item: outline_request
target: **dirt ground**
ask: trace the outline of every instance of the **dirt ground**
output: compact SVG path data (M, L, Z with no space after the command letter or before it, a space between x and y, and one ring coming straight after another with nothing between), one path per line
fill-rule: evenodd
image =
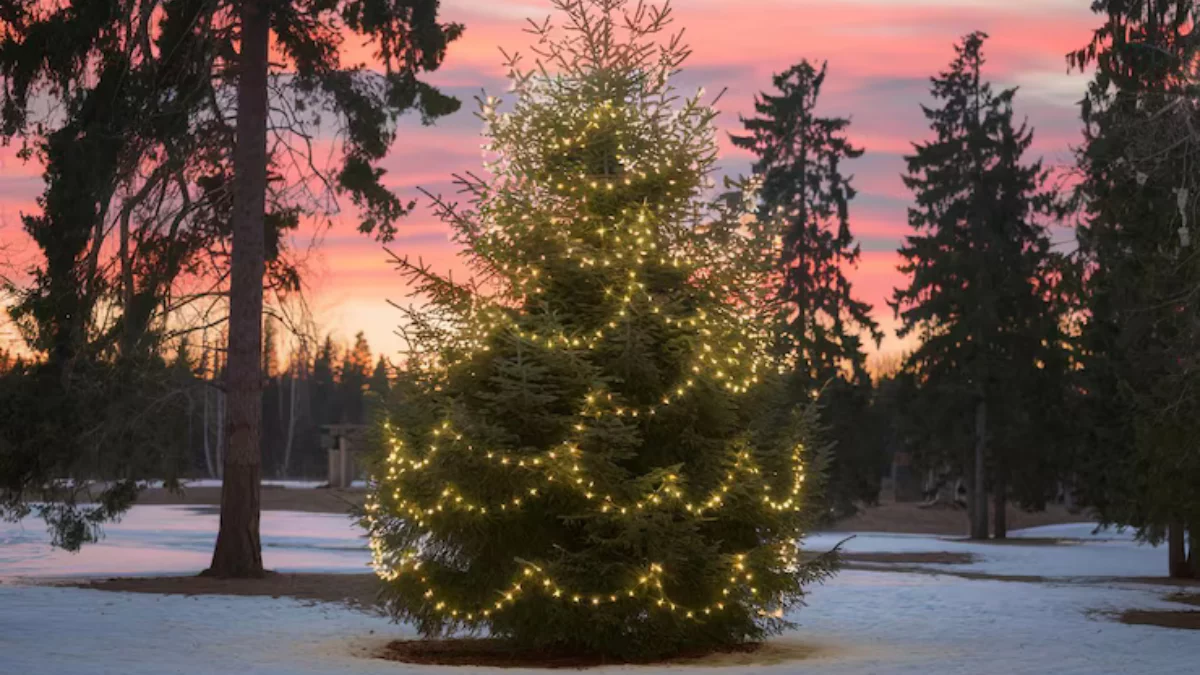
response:
M421 640L400 640L388 644L381 656L386 659L409 663L454 666L480 666L494 668L533 668L578 669L613 664L613 662L586 656L536 651L518 651L497 640L468 638L464 639ZM672 659L669 663L686 663L711 656L711 651ZM742 653L753 653L761 645L751 644L730 650Z
M897 503L891 500L886 491L879 506L866 508L857 515L837 522L828 529L839 531L929 534L948 536L961 536L967 533L967 516L965 510L948 508L921 508L917 503ZM362 505L366 492L362 489L304 489L264 486L262 492L262 509L267 510L284 510L329 513L346 513ZM220 502L220 487L185 487L181 493L173 493L161 488L145 490L139 499L140 504L181 504L197 506L218 506ZM1088 521L1088 515L1081 513L1071 513L1061 505L1052 505L1043 512L1027 513L1013 507L1008 508L1008 525L1010 530L1053 524Z
M265 485L262 488L262 509L328 513L348 513L353 509L362 506L366 493L365 489L293 488ZM221 489L217 487L185 487L179 492L172 492L162 488L150 488L142 491L137 503L154 505L173 504L219 507Z
M1128 610L1120 614L1119 619L1122 623L1140 625L1148 625L1169 628L1191 630L1200 630L1200 610L1169 611L1159 610Z
M221 595L287 597L308 601L342 603L365 609L381 605L380 595L384 588L383 582L374 574L335 574L305 573L287 574L270 572L262 579L222 579L200 576L174 576L118 578L78 581L64 581L54 584L95 590L174 595Z
M831 529L850 532L877 532L955 536L964 536L969 533L966 510L940 507L934 508L923 508L917 503L899 503L882 498L878 507L867 507L854 516L838 521ZM1051 504L1045 511L1028 513L1011 506L1007 509L1008 530L1014 530L1055 524L1085 522L1090 520L1086 513L1071 513L1061 505Z

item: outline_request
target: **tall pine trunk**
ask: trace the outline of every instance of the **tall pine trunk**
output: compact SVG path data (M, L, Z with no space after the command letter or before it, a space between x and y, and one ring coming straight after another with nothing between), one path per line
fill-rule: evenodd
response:
M985 399L981 396L977 402L975 414L975 439L973 469L973 482L971 492L971 516L970 539L988 539L988 508L986 488L986 469L985 465L987 430L987 404Z
M270 19L266 3L244 0L240 4L241 28L241 48L239 64L237 135L233 158L232 259L229 312L229 345L226 366L228 438L223 479L220 527L209 575L220 577L257 577L263 574L260 535L260 506L262 395L261 367L263 287L265 245L264 226L267 155L266 145L268 104L267 89Z

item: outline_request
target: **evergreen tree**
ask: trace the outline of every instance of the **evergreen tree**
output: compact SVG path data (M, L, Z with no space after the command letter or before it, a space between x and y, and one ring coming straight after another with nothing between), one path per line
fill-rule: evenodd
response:
M909 209L909 222L915 232L901 249L901 271L911 276L909 286L895 291L893 305L903 324L900 335L917 334L921 341L907 361L924 388L953 407L941 410L941 418L950 423L937 434L951 442L961 442L963 429L969 427L975 451L947 458L970 473L971 537L988 538L987 469L992 468L990 486L997 497L997 536L1004 536L1004 513L1015 452L1022 447L1013 437L1030 425L1022 415L1028 394L1038 391L1040 365L1063 362L1050 356L1061 350L1060 310L1049 298L1054 278L1047 231L1036 219L1037 213L1051 204L1049 195L1041 191L1045 175L1040 163L1022 164L1022 157L1032 141L1032 130L1013 125L1012 88L995 94L982 75L984 33L965 36L949 69L933 79L932 94L940 107L923 109L936 139L915 145L904 181L914 194L916 206ZM1038 435L1025 433L1020 439L1027 442Z
M731 137L735 146L750 150L757 157L752 170L762 179L760 218L782 217L786 222L781 249L780 311L785 328L780 349L794 358L796 379L792 383L796 397L809 397L813 391L821 390L822 425L836 444L826 493L836 514L853 513L855 501L876 502L882 466L882 446L863 432L870 407L871 383L865 367L864 336L879 342L883 335L870 315L871 307L855 298L845 272L856 265L861 254L850 230L849 205L855 195L850 176L843 174L843 163L864 154L845 137L849 119L819 116L816 111L826 74L825 63L818 69L805 60L773 79L777 94L762 93L755 100L756 118L741 118L748 135Z
M756 97L755 108L760 117L741 120L749 136L732 136L733 145L750 150L757 157L752 170L762 179L760 218L782 217L786 222L782 240L781 260L783 271L779 294L785 314L787 349L796 351L797 367L809 386L848 374L856 381L867 379L862 341L864 334L877 341L883 336L870 314L871 306L854 298L846 270L857 264L861 253L850 230L849 205L856 193L842 167L845 160L858 158L864 153L844 136L851 120L819 116L816 111L827 68L823 63L819 70L805 60L772 80L778 94L762 93Z
M363 395L366 390L371 373L371 354L369 345L363 332L356 333L354 346L346 352L340 374L340 421L349 424L360 424L366 422Z
M368 382L368 390L372 392L382 399L386 399L391 388L390 381L390 366L384 356L380 355L375 365L374 369Z
M1078 465L1080 500L1096 509L1103 522L1136 527L1139 535L1155 543L1168 538L1171 576L1200 578L1200 455L1195 444L1200 435L1200 396L1194 389L1200 370L1200 305L1195 296L1200 284L1200 263L1194 230L1200 186L1195 165L1200 139L1197 134L1196 11L1194 3L1115 0L1092 5L1104 19L1088 45L1068 57L1073 68L1096 68L1081 108L1086 130L1077 160L1083 177L1078 189L1084 211L1077 232L1084 271L1082 306L1086 317L1079 340L1083 395L1082 440ZM1185 551L1185 529L1191 536L1190 562Z
M784 628L807 583L828 573L831 557L801 563L796 547L805 527L812 448L796 404L778 399L780 361L771 354L769 278L776 262L776 224L744 216L756 205L753 191L709 207L699 198L717 154L712 111L695 97L679 98L668 81L688 53L677 38L655 43L670 17L668 10L619 0L555 0L567 26L561 38L548 22L537 29L542 65L529 71L509 62L515 93L511 113L490 97L481 101L493 176L468 183L475 197L470 214L442 203L442 210L489 285L457 284L416 263L405 268L433 309L412 311L413 342L405 369L413 390L395 402L381 434L384 451L366 511L377 572L391 583L390 609L425 634L482 629L519 647L624 658L652 657L755 640Z
M336 369L337 351L331 336L327 335L313 362L312 373L312 403L310 415L317 426L338 423L341 419L340 401L337 390Z

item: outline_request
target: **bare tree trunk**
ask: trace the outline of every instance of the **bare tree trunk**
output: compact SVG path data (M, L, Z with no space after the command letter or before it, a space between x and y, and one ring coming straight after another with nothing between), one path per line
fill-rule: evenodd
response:
M190 470L193 465L190 463L194 461L194 403L193 390L189 389L186 393L187 409L187 439L186 444L187 470Z
M1197 541L1200 539L1200 529L1194 525L1188 528L1188 563L1192 579L1200 579L1200 542Z
M1191 578L1191 570L1188 564L1185 547L1185 529L1183 524L1179 522L1171 522L1168 526L1169 573L1171 578ZM1193 542L1193 552L1195 546Z
M210 443L210 422L211 396L210 385L206 382L203 387L204 404L202 429L204 453L207 471L210 478L218 478L218 473L212 451L212 447Z
M985 465L987 434L987 407L986 400L981 396L976 405L974 462L973 471L974 478L971 493L971 516L970 539L988 539L988 509L986 489L986 469Z
M1007 486L1003 471L998 470L994 480L994 514L993 519L994 527L994 531L993 535L995 539L1006 539L1007 533Z
M268 106L267 88L270 24L269 3L250 0L240 2L241 30L238 89L237 135L234 156L229 334L226 370L229 441L223 479L220 527L209 574L218 577L259 577L263 575L260 537L262 382L261 372L263 285L265 266L264 222L267 169L266 143Z
M289 408L287 424L287 430L282 471L283 471L283 477L287 477L290 467L290 461L295 435L295 424L297 401L297 380L300 373L300 366L294 365L292 369L289 400Z

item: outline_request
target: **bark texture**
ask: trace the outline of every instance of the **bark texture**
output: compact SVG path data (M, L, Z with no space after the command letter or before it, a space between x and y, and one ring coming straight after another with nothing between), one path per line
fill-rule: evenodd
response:
M220 527L209 575L225 578L259 577L263 575L260 535L260 507L262 392L261 354L262 340L263 279L265 268L264 214L267 173L267 85L270 26L269 3L245 0L241 4L241 49L239 67L237 133L234 161L229 336L226 367L227 445L224 463Z

